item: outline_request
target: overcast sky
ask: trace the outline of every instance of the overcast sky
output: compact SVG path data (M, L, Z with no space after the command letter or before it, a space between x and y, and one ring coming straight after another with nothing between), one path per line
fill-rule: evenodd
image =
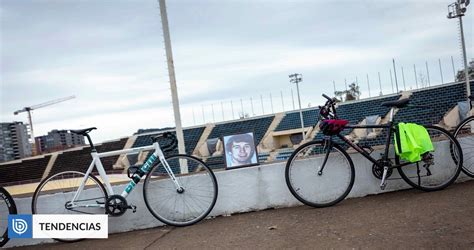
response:
M431 85L441 84L441 76L437 59L441 60L444 82L453 81L452 55L456 70L462 67L462 61L457 20L447 19L447 6L455 0L434 0L404 1L397 0L357 1L302 1L258 0L246 1L177 0L166 2L183 125L188 126L237 118L242 109L251 116L271 113L276 112L293 109L292 90L297 108L295 85L289 83L288 74L301 72L303 80L300 85L302 107L322 105L321 93L333 94L333 80L338 90L344 89L344 78L349 83L357 79L364 97L368 97L367 73L369 77L372 97L380 92L378 71L381 75L382 91L385 95L393 92L389 72L392 67L392 58L396 59L398 86L403 89L402 66L407 89L415 88L414 67L427 78L425 62L428 62ZM87 0L81 1L64 0L60 1L0 0L1 35L0 110L0 122L27 121L26 113L13 116L15 110L75 94L75 99L39 109L33 112L33 122L36 136L43 135L53 129L76 129L96 126L99 130L93 132L92 139L97 142L132 135L138 128L156 128L174 126L171 98L158 1ZM463 21L469 59L473 57L473 9L470 5Z

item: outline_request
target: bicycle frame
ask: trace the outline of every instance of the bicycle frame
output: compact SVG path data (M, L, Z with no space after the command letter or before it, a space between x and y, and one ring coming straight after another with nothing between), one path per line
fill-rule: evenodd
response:
M384 129L388 129L388 133L386 139L384 154L382 159L385 163L388 159L388 155L390 147L391 137L392 139L392 133L397 131L393 121L394 108L391 108L390 113L390 119L388 123L384 125L348 125L343 128L346 129L350 129L348 128L357 129L380 128ZM392 169L402 167L411 164L410 162L405 163L392 166L385 166L375 159L368 153L359 146L343 136L339 132L336 136L342 140L352 148L362 155L367 159L373 163L380 167L388 167ZM330 140L332 141L332 137ZM335 142L330 142L333 143Z
M392 137L392 133L398 130L393 126L394 122L390 122L386 125L363 125L359 126L355 125L349 125L344 128L362 129L373 128L377 128L388 129L388 133L386 139L386 143L384 144L385 148L384 150L383 161L387 161L389 157L388 156L391 141ZM380 162L371 156L368 152L364 150L359 146L343 136L339 134L335 135L338 137L351 147L361 154L367 159L380 167L384 167ZM405 163L391 166L388 168L397 168L412 164L409 162Z
M90 153L93 159L82 181L71 202L68 206L68 208L83 207L105 207L105 204L97 204L77 205L75 202L83 190L88 177L92 172L95 166L106 187L109 196L114 194L113 190L100 158L119 155L121 154L136 153L147 150L155 149L153 153L146 161L133 175L128 185L121 194L122 197L126 198L140 181L142 176L147 174L157 159L163 164L164 168L168 174L178 190L183 188L180 183L179 183L165 158L165 157L160 147L158 142L154 142L153 145L135 148L112 151L108 152L98 153L94 150Z
M371 162L384 170L380 187L383 189L385 188L386 183L385 183L387 171L390 169L398 168L412 164L411 162L407 162L400 164L396 155L395 156L395 161L396 165L389 165L385 164L389 158L389 152L392 133L397 131L393 121L394 108L391 108L390 115L390 119L388 123L384 125L348 125L343 128L346 129L352 128L353 129L358 129L377 128L388 129L388 133L386 139L385 148L382 160L382 162L374 158L366 151L356 144L339 133L335 135L339 138L345 143L362 155ZM322 174L322 172L326 164L327 159L331 150L332 143L334 143L331 136L326 136L325 140L330 144L329 148L326 154L323 164L319 169L318 174Z

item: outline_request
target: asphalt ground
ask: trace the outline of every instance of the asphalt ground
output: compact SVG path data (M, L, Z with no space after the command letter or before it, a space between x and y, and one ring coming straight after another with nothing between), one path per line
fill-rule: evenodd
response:
M335 206L319 209L304 206L264 210L205 220L195 225L183 228L177 228L169 226L110 235L108 239L100 240L86 240L75 243L60 243L21 247L20 249L197 249L314 249L326 248L413 249L427 248L432 249L474 249L474 180L453 185L442 191L427 193L413 189L345 200Z

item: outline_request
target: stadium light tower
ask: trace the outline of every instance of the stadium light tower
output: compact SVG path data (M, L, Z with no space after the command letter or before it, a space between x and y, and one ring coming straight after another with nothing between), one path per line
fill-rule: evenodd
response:
M178 94L175 73L173 59L169 29L165 0L159 0L159 5L162 23L163 32L167 61L170 84L171 93L174 115L176 127L176 134L178 142L178 152L181 154L185 154L185 150L184 137L181 119ZM188 173L188 170L184 164L181 167L181 173Z
M469 5L470 1L471 0L457 0L457 1L449 5L448 6L448 18L451 19L455 18L459 18L460 29L463 58L464 64L465 70L464 68L465 73L466 87L467 97L469 97L471 92L470 93L469 74L468 75L467 57L465 43L463 28L462 17L467 10L467 6Z
M300 74L295 73L290 75L289 74L290 82L292 83L296 83L297 88L297 92L299 105L300 118L302 131L303 140L305 139L304 124L304 123L301 106L300 94L299 89L299 85L298 83L302 81L302 75Z

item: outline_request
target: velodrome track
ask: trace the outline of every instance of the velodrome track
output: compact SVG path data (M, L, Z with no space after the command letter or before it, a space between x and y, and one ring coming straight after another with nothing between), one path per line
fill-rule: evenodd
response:
M110 235L108 240L87 240L71 244L60 243L23 247L19 249L181 249L272 249L291 248L302 249L339 248L411 249L416 248L455 249L474 249L474 180L466 182L455 184L442 191L426 193L413 189L345 200L335 206L323 209L316 209L305 206L246 213L206 220L193 226L183 228L163 227Z

